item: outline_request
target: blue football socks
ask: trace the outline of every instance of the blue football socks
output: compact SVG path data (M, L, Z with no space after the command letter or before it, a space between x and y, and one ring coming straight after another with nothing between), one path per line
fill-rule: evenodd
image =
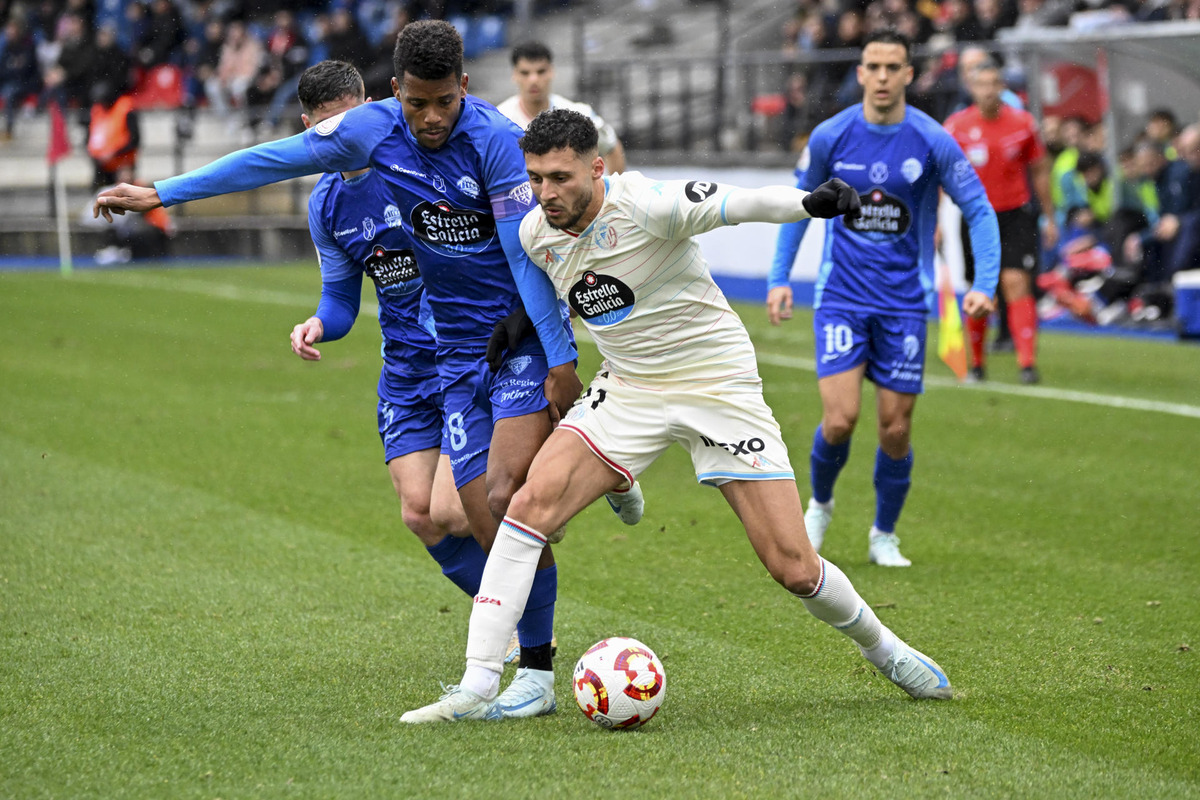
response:
M469 596L474 597L478 592L486 559L486 555L473 536L457 537L448 535L435 545L426 547L427 551L441 567L444 575Z
M911 449L903 459L892 460L882 449L877 449L874 478L877 506L875 528L884 533L893 533L911 484L911 475L913 463L913 453Z
M819 424L814 434L812 450L810 457L810 476L813 498L820 503L828 503L832 498L834 485L839 474L848 459L850 448L850 440L834 445L827 442L823 435L822 428Z

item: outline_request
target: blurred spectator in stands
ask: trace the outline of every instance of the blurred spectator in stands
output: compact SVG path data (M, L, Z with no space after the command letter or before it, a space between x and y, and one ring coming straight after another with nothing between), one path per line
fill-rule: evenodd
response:
M373 54L366 62L366 69L360 70L363 74L366 96L377 99L392 97L391 82L394 72L392 56L397 38L401 30L411 20L405 7L400 6L393 9L390 24L386 33L377 43Z
M257 39L248 32L245 23L240 20L233 20L228 24L216 71L205 85L205 94L211 106L220 114L227 114L232 106L244 107L248 90L257 75L264 57L263 48Z
M935 21L935 27L940 31L950 34L956 42L978 41L983 37L972 6L967 0L943 0L939 19Z
M188 76L185 101L185 106L194 107L205 97L206 87L217 76L221 53L226 33L225 24L216 16L209 18L204 24L201 37L190 37L185 43L184 50Z
M16 117L26 99L37 94L42 85L38 68L36 45L32 34L19 13L10 14L4 29L4 40L0 48L0 99L4 104L5 121L2 137L5 142L12 139Z
M974 0L973 5L975 18L977 22L980 40L995 40L999 29L1011 27L1016 21L1016 8L999 0Z
M99 27L96 32L94 51L93 84L104 82L114 85L123 91L132 86L131 75L131 60L118 41L117 28L115 24L110 22Z
M1064 198L1063 189L1065 176L1075 168L1080 152L1080 148L1086 123L1078 117L1069 117L1059 122L1056 146L1059 148L1051 170L1051 194L1055 208L1061 212L1067 208Z
M1177 138L1176 145L1180 158L1165 165L1158 174L1156 181L1160 215L1156 223L1140 235L1128 237L1123 247L1126 260L1142 264L1142 282L1147 283L1167 283L1177 271L1196 268L1200 249L1200 125L1191 125L1184 129Z
M1052 309L1056 306L1070 313L1082 321L1095 325L1099 320L1110 321L1117 315L1103 313L1102 309L1110 303L1100 290L1113 274L1111 253L1103 243L1100 228L1088 206L1078 206L1067 210L1061 240L1053 251L1055 260L1050 269L1038 276L1037 284L1048 296L1048 302L1044 300L1040 315L1045 318L1056 316Z
M959 95L959 80L957 74L958 53L954 51L952 38L947 33L936 33L929 40L927 50L927 55L917 69L917 75L908 92L909 103L938 120L943 120L957 107Z
M958 103L955 107L955 111L965 108L973 102L969 87L969 76L976 70L982 67L999 66L994 56L981 46L977 45L968 45L959 50L956 72L959 92ZM1025 107L1020 97L1004 83L1000 100L1006 105L1023 111Z
M1065 211L1072 207L1085 205L1091 208L1096 220L1102 225L1108 222L1114 212L1115 190L1109 168L1103 156L1099 152L1085 151L1079 153L1075 168L1062 177L1063 202L1059 209L1059 217L1060 225L1065 223Z
M51 48L56 53L52 65L47 69L44 79L46 97L49 101L56 102L63 108L73 107L84 108L89 104L95 61L95 54L85 21L75 13L65 13L60 17L57 27L57 36Z
M152 0L149 9L149 24L143 36L137 43L135 53L136 61L139 66L146 69L178 59L180 48L185 38L185 33L182 16L171 0Z
M802 72L795 72L789 76L785 86L784 97L785 101L779 134L781 146L788 151L797 153L802 152L807 143L808 137L817 121L826 117L818 111L819 105L809 100L808 77Z
M297 105L296 93L300 75L308 65L311 48L306 38L300 30L292 13L286 10L275 11L273 26L266 38L266 57L256 77L247 93L247 105L256 109L269 104L265 117L265 124L268 131L273 133L280 123L285 112L293 105ZM257 118L250 121L252 126L260 122Z
M118 183L117 173L127 169L130 175L135 173L139 147L141 138L139 120L132 95L116 84L107 82L98 82L91 88L91 105L88 131L87 150L94 165L93 192L101 187Z
M1178 157L1173 142L1179 132L1179 125L1177 117L1171 109L1161 108L1150 112L1144 127L1144 136L1159 146L1167 159L1172 160Z
M332 11L328 17L323 39L327 50L325 55L326 59L347 62L362 71L371 66L372 48L350 11L346 6L339 6Z

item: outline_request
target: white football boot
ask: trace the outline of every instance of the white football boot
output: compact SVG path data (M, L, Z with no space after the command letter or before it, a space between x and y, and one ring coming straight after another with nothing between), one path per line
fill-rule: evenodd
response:
M823 544L825 533L832 519L834 501L831 497L830 502L822 504L810 498L807 510L804 515L804 522L808 537L815 551L819 553Z
M445 692L437 702L405 713L401 716L400 721L406 723L451 722L470 719L497 720L502 718L494 701L490 701L471 691L456 685L444 687Z
M953 699L953 690L945 673L935 661L896 638L893 652L881 670L884 675L912 697L918 699Z
M880 566L893 567L909 567L912 562L901 554L899 548L899 538L893 533L883 533L873 526L869 536L869 561Z
M617 491L606 493L605 497L609 505L624 524L632 526L637 524L642 518L644 511L644 496L639 483L635 480L630 488L621 493Z
M554 671L535 670L530 668L519 668L513 680L505 691L496 698L494 705L497 715L503 718L521 718L541 716L554 713L556 709L556 701L554 691Z

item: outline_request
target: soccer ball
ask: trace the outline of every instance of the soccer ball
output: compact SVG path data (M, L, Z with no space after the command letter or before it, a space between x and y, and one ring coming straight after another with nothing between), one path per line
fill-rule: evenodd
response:
M637 727L646 723L657 713L665 696L665 672L660 660L647 646L635 639L623 637L611 637L598 642L586 651L576 664L573 677L575 700L585 716L602 727L610 729L623 729Z

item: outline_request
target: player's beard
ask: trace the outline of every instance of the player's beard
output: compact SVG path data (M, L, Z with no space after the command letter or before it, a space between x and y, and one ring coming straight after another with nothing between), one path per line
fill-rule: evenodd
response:
M553 228L561 230L569 229L575 226L586 212L592 200L592 190L589 185L581 194L577 201L568 209L564 209L565 213L562 221L558 223L552 222L548 215L546 218L547 223Z

